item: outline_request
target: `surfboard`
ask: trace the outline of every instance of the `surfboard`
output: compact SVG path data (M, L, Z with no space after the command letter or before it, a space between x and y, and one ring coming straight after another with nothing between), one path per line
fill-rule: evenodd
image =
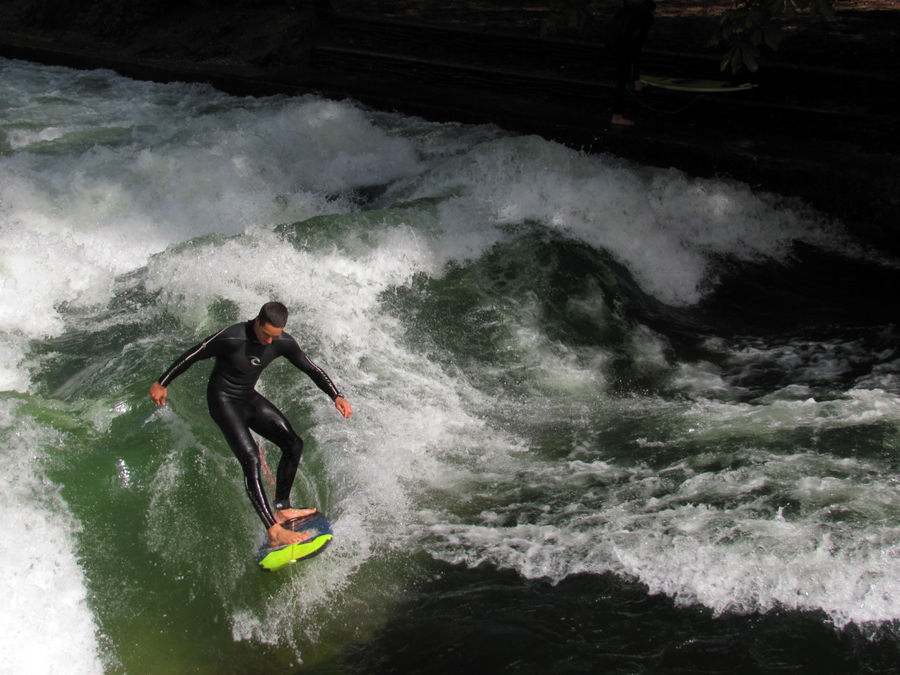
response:
M757 86L751 82L736 84L722 80L698 79L642 75L640 80L649 86L676 91L698 93L722 93L749 90Z
M277 547L269 547L266 542L260 548L257 554L258 563L261 568L268 571L275 571L285 566L315 555L321 552L330 542L334 538L331 526L325 515L318 511L307 516L286 521L281 525L295 532L307 532L309 536L303 542Z

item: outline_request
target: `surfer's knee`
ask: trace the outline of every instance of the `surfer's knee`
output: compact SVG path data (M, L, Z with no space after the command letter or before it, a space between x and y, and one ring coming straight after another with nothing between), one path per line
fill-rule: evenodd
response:
M287 455L296 462L300 461L302 455L304 444L302 439L298 436L294 435L292 439L282 447L283 453Z
M239 438L232 436L226 435L226 439L233 453L238 460L245 475L249 478L257 476L261 468L261 462L258 448L255 443L249 442L245 439Z

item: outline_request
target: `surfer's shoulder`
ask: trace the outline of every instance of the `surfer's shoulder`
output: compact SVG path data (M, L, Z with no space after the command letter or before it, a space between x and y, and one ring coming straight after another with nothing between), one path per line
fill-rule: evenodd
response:
M224 346L229 343L242 342L247 340L247 333L244 323L238 323L221 329L206 338L201 344L204 347L211 347L215 345Z
M245 322L241 322L229 326L222 329L211 338L217 340L242 340L248 338L248 332L253 330Z
M282 354L293 350L301 350L298 342L292 335L286 332L282 332L274 342L274 343L279 349Z

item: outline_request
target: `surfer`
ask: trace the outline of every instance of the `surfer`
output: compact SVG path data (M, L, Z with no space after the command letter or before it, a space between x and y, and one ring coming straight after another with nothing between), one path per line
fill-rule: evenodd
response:
M225 328L210 336L181 355L150 388L150 396L157 405L165 405L168 385L197 361L214 357L215 362L207 387L207 401L210 414L221 430L243 469L246 490L267 530L270 548L304 541L307 535L281 527L280 523L314 513L316 509L296 509L291 506L290 493L302 453L303 443L281 411L256 391L255 386L263 369L276 358L283 356L312 379L318 387L332 399L338 411L347 419L352 415L352 408L325 372L311 361L292 336L284 332L288 315L287 307L278 302L267 302L255 319ZM260 480L260 454L250 429L279 446L282 454L277 470L274 509L270 505Z
M616 83L613 97L611 123L620 126L631 126L635 123L624 115L624 96L627 84L632 83L636 91L640 91L643 85L639 75L639 61L645 39L654 21L654 11L657 4L652 0L625 0L616 12L610 24L610 43L616 63Z

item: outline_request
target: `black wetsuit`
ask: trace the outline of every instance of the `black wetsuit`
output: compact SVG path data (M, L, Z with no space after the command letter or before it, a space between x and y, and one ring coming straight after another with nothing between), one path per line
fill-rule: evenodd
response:
M310 360L293 337L284 332L269 345L263 345L257 340L252 320L230 326L207 338L177 359L157 381L164 387L199 360L215 357L215 363L207 388L207 401L211 416L221 429L243 468L246 488L250 499L267 528L276 523L261 481L259 449L251 435L252 430L279 446L282 452L276 476L275 509L290 508L290 492L302 453L303 442L280 411L254 389L263 369L278 357L283 356L305 373L333 400L341 396L328 375Z

